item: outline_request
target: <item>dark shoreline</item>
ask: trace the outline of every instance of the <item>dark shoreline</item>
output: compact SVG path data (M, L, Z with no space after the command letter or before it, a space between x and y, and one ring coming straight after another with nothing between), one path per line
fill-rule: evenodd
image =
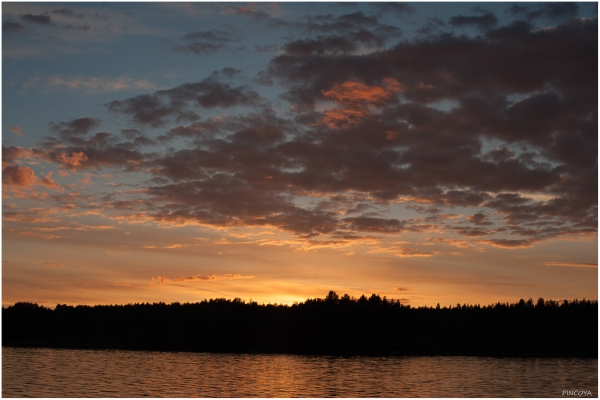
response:
M598 358L598 301L580 300L558 302L539 299L537 303L522 300L515 304L499 303L489 306L465 305L448 308L426 307L413 308L375 295L356 299L331 293L324 299L310 299L294 306L248 303L238 300L215 299L198 303L165 303L100 306L74 306L58 305L54 310L29 303L18 303L2 310L2 346L71 348L76 349L105 349L225 353L322 355L339 356L470 356L493 357L559 357Z

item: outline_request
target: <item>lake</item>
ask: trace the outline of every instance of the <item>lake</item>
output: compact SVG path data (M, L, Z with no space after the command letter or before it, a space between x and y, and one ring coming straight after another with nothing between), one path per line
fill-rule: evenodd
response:
M591 391L591 396L579 393L583 397L598 397L598 359L556 358L427 357L345 357L257 354L223 354L203 353L33 348L2 347L2 397L294 397L561 397L564 390Z

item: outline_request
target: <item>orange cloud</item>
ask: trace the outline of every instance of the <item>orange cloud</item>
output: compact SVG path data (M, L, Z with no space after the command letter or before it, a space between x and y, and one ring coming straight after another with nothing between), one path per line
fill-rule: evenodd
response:
M4 221L11 221L33 223L53 222L58 221L58 218L54 218L49 215L53 214L56 210L54 209L49 210L41 208L33 208L24 212L16 211L4 212L2 216Z
M413 257L430 257L440 253L436 251L426 252L422 252L417 249L399 246L392 246L388 247L384 246L377 246L368 252L369 254L374 253L388 253L400 258Z
M92 174L88 174L90 173L86 174L85 174L84 178L79 181L82 183L87 184L91 184L92 182L91 177L92 179Z
M340 128L357 122L362 119L369 117L373 114L372 108L377 105L380 105L392 99L396 93L404 91L404 87L394 78L383 78L383 86L369 86L361 82L353 81L347 81L340 84L335 84L331 90L322 90L322 94L327 98L341 105L337 108L332 110L326 110L320 122L333 128Z
M339 103L353 103L360 102L377 103L388 99L395 93L404 90L396 79L388 78L385 82L384 86L368 86L361 82L351 81L347 81L341 84L337 84L330 90L322 90L323 95Z
M44 269L47 266L58 267L62 267L65 265L61 263L45 262L44 265Z
M74 170L82 166L81 162L84 162L88 160L87 155L82 152L73 152L71 157L64 154L60 154L56 159L61 162L64 166L66 166L72 170Z
M2 174L2 181L3 185L9 186L26 187L30 185L35 182L35 172L28 167L20 167L15 165L4 167Z
M548 266L553 266L574 267L596 268L598 267L598 263L582 263L562 262L546 262L545 265Z
M537 239L519 239L515 240L509 239L491 239L489 240L478 240L477 243L487 244L494 247L507 249L528 248L541 241Z
M23 135L22 128L18 126L13 126L9 128L11 132L15 133L16 135L21 136Z
M63 237L64 236L50 234L48 235L42 235L41 237L44 239L48 240L59 239Z
M173 283L189 282L190 281L202 282L222 280L241 279L252 279L256 276L237 274L209 275L204 275L199 274L192 276L186 276L174 278L170 278L163 276L159 276L151 278L151 286L155 286L158 284L163 285Z
M37 180L37 184L48 187L49 188L53 188L60 191L64 190L64 188L58 183L52 180L51 177L54 173L51 171L45 176L43 176Z
M471 248L482 253L484 248L478 247L468 240L462 239L456 239L436 238L430 238L429 241L431 243L446 243L453 246L463 249Z

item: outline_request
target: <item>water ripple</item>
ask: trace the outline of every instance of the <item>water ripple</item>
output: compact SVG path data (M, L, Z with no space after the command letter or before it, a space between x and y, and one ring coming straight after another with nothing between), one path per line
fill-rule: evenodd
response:
M432 357L346 357L245 354L228 354L157 352L109 350L85 350L2 347L2 397L300 397L561 397L563 390L589 390L595 398L598 394L598 359L546 358Z

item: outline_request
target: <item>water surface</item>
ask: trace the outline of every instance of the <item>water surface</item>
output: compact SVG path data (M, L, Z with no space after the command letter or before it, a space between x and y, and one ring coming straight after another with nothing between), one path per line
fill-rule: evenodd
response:
M246 354L227 354L104 350L85 350L2 347L2 397L293 397L561 397L563 390L590 390L594 398L598 396L598 359L546 358L432 357L347 357Z

